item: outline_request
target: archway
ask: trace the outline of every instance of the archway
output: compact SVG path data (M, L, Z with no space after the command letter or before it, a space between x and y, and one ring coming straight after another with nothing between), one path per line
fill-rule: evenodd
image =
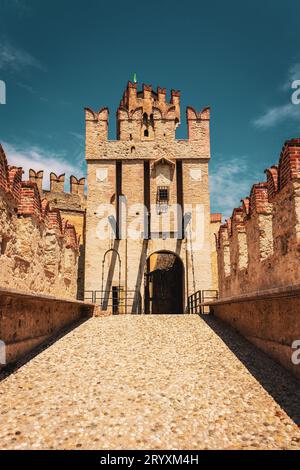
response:
M168 251L159 251L151 255L147 261L147 267L145 287L145 313L152 314L184 314L184 267L182 261L175 253Z

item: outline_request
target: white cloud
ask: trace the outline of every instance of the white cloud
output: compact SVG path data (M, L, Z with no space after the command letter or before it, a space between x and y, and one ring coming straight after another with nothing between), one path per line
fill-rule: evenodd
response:
M265 129L274 127L279 124L285 121L290 119L295 120L300 120L300 105L296 105L291 102L292 95L294 90L292 88L292 83L296 80L300 80L300 63L296 63L292 66L291 66L288 72L286 81L281 88L281 91L289 92L288 102L285 104L271 107L268 109L260 116L253 121L254 126L258 128Z
M2 42L4 43L0 43L0 70L6 70L19 71L26 67L33 67L42 70L43 68L42 64L29 53L21 49L19 49L6 42Z
M300 63L297 63L290 67L290 68L288 72L288 76L286 81L283 86L283 89L286 90L290 90L291 88L292 83L296 80L300 80Z
M254 125L259 128L269 128L273 127L282 122L288 119L300 120L300 106L292 104L293 103L289 103L284 105L271 108L268 110L261 116L254 120Z
M217 164L211 169L210 176L210 186L212 207L223 215L223 218L229 218L232 214L233 209L241 205L240 201L249 195L252 185L262 179L262 175L258 172L255 173L247 161L246 157L235 157Z
M4 142L2 143L8 162L8 164L13 166L22 167L25 173L23 178L24 180L28 179L28 175L29 169L33 169L36 171L44 170L44 189L49 189L50 177L50 173L54 171L57 175L66 174L66 181L68 181L68 177L72 175L82 177L82 170L77 162L73 164L64 159L65 155L51 152L36 146L23 146L21 147ZM65 190L68 190L67 184L66 186Z

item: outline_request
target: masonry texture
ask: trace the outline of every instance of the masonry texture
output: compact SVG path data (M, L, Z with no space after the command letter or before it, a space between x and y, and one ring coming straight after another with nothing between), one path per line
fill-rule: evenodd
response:
M1 264L0 277L0 286L16 289L26 292L50 294L65 298L76 298L77 294L78 261L79 251L78 236L74 227L68 220L62 219L60 210L50 205L47 199L42 199L38 184L32 180L22 181L23 169L9 166L2 146L0 146L0 260Z
M79 179L72 175L70 178L70 192L65 192L65 174L58 176L52 172L50 175L50 190L43 189L44 176L43 171L36 171L32 169L29 172L29 180L37 184L41 198L49 202L52 209L58 209L63 219L68 221L69 224L73 225L77 233L79 249L77 283L77 298L82 301L84 297L84 273L85 251L85 219L86 209L85 178Z
M176 140L176 129L180 124L180 92L172 90L170 102L166 99L166 89L158 87L156 91L146 84L140 92L135 84L129 82L117 111L117 141L108 141L108 126L109 112L106 107L97 112L86 108L86 156L88 167L88 184L86 236L85 287L88 299L95 292L106 291L109 298L112 288L133 292L134 299L128 306L127 313L152 312L154 308L152 299L155 295L154 277L147 267L147 261L157 253L173 253L180 261L181 271L178 289L182 291L177 313L181 313L187 303L187 297L196 290L211 289L217 286L216 259L212 257L212 249L215 253L215 243L211 243L211 227L208 164L210 157L210 109L206 108L198 113L192 108L187 108L188 140ZM191 224L186 223L187 212L195 210L197 204L201 209L197 222L194 212ZM127 199L128 212L119 216L120 196ZM200 232L198 236L199 248L188 233L196 230L196 222ZM135 220L138 235L133 240L129 232ZM115 221L115 227L102 223L108 216ZM182 211L180 215L172 210L172 206L177 204ZM164 224L169 219L170 225L167 235L164 230ZM177 236L184 224L187 234ZM159 201L160 194L164 194L164 201ZM108 298L105 309L112 303ZM212 224L217 231L215 219ZM149 217L145 213L146 206Z
M231 217L220 227L217 239L219 286L221 300L212 307L215 314L233 325L251 341L293 372L296 376L300 377L300 368L292 363L291 357L293 352L292 343L300 339L300 311L299 306L300 298L299 289L300 237L300 138L286 141L280 156L279 164L266 169L267 181L254 184L249 197L242 200L242 205L234 209Z
M275 165L266 170L267 181L254 184L249 197L242 200L242 205L234 209L231 217L220 229L218 237L218 256L220 297L225 297L277 287L299 284L300 240L299 236L300 230L300 139L294 139L286 142L282 150L278 166Z
M30 351L58 333L62 329L86 317L93 315L95 306L73 300L68 300L57 297L23 293L9 289L0 288L0 329L1 339L5 344L5 360L6 364L12 363L24 356Z

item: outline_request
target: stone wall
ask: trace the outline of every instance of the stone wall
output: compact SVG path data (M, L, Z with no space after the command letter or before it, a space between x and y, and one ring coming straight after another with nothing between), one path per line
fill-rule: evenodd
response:
M220 300L210 305L210 310L219 318L228 323L250 341L291 372L300 379L300 365L297 365L292 359L296 349L295 342L300 340L300 284L295 286L271 289L266 291L257 292L253 294L245 294Z
M86 317L92 316L94 311L94 306L82 302L72 301L55 297L36 295L0 288L0 340L5 344L6 364L11 363L23 357L33 349L43 343L56 334L62 329L67 326Z
M217 242L220 300L210 305L214 314L231 325L257 346L300 378L300 368L292 363L293 342L300 340L300 275L299 271L300 255L300 138L286 141L280 156L279 165L266 169L267 181L254 184L249 197L242 200L242 205L234 209L231 217L219 230Z
M3 149L0 144L0 261L1 265L0 276L0 287L19 289L25 292L50 294L65 298L77 298L77 279L79 246L75 227L61 217L61 213L58 209L51 207L46 198L42 200L39 185L33 181L22 181L23 169L9 166Z
M74 176L70 176L70 192L65 191L65 174L59 176L52 172L50 176L50 190L43 190L43 171L36 171L32 169L28 172L30 181L35 182L38 186L40 193L42 199L46 199L50 204L51 208L55 209L59 209L62 218L68 221L68 223L74 226L78 236L79 244L78 273L77 280L78 290L77 295L79 300L83 300L84 296L84 274L85 252L85 235L86 211L85 178L78 179Z
M222 298L273 288L298 284L300 280L299 268L300 256L300 139L294 139L286 142L282 150L278 166L273 166L266 170L267 181L259 183L253 185L250 196L242 200L242 205L234 209L231 217L225 224L220 227L217 243L220 294Z

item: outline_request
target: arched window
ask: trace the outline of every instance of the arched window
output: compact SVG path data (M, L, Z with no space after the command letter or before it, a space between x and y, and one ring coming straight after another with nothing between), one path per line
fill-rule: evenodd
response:
M144 132L144 137L149 137L149 131L146 129Z

